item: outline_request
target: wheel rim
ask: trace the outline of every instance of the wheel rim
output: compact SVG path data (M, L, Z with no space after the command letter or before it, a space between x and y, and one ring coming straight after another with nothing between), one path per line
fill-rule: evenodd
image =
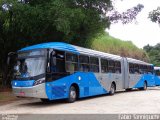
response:
M147 88L146 81L144 84L144 90L148 89Z
M115 90L115 88L113 84L112 83L111 90L111 94L114 94Z
M75 98L76 100L76 91L72 89L71 88L70 94L70 98L74 100Z

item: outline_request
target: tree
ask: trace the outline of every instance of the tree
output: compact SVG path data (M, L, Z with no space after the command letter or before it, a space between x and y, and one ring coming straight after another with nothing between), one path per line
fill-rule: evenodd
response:
M149 13L149 17L151 21L156 23L160 24L160 7L158 7L158 8L154 10Z
M132 8L131 8L124 12L120 13L117 11L112 11L111 17L110 15L109 18L111 19L109 19L112 23L116 23L120 21L124 24L129 23L136 19L136 15L137 16L140 11L141 13L141 10L145 7L141 4L138 4L138 5Z
M160 43L156 44L158 45L152 46L148 46L150 45L144 46L143 50L144 49L148 54L150 59L150 62L154 64L156 66L160 66L160 51L159 53L160 49Z
M147 52L149 52L154 48L148 44L149 45L144 46L143 49Z

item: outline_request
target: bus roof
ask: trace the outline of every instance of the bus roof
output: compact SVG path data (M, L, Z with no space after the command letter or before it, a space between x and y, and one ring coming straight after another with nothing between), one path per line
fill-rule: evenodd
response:
M155 70L160 70L160 67L156 67L158 66L154 67Z
M75 52L79 52L71 45L66 43L60 42L49 42L47 43L43 43L30 46L23 48L20 50L18 51L22 52L20 51L25 51L39 49L48 49L53 48L59 50L65 50Z
M127 58L127 60L129 63L133 63L146 65L152 65L152 66L154 65L143 61L142 61L135 59L131 58Z
M23 48L20 50L19 50L20 52L25 51L39 49L44 49L51 48L59 50L62 50L75 53L80 54L90 55L95 56L107 57L107 58L119 60L123 58L117 55L113 55L111 54L98 51L85 48L76 46L74 45L69 44L61 42L48 42L50 43L45 43L34 45L27 47Z
M73 45L61 42L47 42L49 43L45 43L34 45L27 47L23 48L20 50L18 51L22 52L20 51L25 51L39 49L44 49L51 48L55 49L60 50L71 52L78 54L82 54L94 56L107 58L116 60L120 60L123 58L120 56L107 53L94 50L81 47L80 47ZM132 63L142 64L149 65L153 65L142 61L130 58L127 58L128 61Z

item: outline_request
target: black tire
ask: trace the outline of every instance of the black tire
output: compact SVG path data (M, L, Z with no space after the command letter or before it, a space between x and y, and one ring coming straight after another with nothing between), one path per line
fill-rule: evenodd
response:
M69 90L69 98L68 96L67 102L72 103L76 101L77 97L77 92L75 87L73 86L71 86Z
M143 85L144 86L138 89L142 90L147 90L147 82L145 81Z
M44 103L49 103L51 101L49 99L41 98L40 100Z
M110 89L109 93L110 95L114 95L116 90L116 87L114 83L112 83Z
M147 82L145 81L143 86L142 89L143 90L147 90Z
M128 88L124 90L128 91L131 91L133 89L131 88Z

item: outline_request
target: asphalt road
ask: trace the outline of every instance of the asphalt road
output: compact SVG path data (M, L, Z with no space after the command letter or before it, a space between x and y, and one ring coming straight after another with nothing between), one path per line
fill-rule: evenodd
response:
M160 114L160 87L152 87L154 88L149 88L145 91L135 90L127 92L119 92L117 93L113 96L105 95L88 98L82 99L79 100L74 103L66 103L64 100L54 101L50 103L43 103L38 99L27 98L23 98L17 101L12 101L11 103L5 104L0 106L0 114L127 114L125 113L130 114L130 113L135 114Z

